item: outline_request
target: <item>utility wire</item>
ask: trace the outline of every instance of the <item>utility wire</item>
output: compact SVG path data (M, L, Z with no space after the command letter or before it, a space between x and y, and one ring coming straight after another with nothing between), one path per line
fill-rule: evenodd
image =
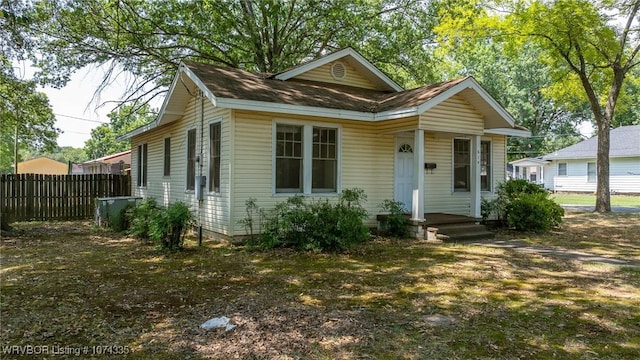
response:
M105 124L109 122L103 122L98 120L94 120L85 118L78 117L67 115L54 113L54 115L64 117L70 118L83 121L92 122L101 124Z

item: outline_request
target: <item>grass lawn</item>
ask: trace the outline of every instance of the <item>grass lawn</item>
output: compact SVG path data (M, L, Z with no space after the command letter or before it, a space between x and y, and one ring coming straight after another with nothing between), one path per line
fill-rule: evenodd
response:
M594 206L596 199L595 195L587 194L554 194L550 196L559 204L576 205L589 205ZM615 195L611 195L611 206L623 206L640 207L640 196Z
M482 246L451 244L432 244L408 240L376 239L345 254L300 253L288 250L253 252L241 247L208 242L200 249L193 240L183 252L163 254L150 245L78 222L17 224L14 234L3 234L0 246L1 315L0 350L9 345L54 346L85 349L93 356L94 346L105 346L101 352L115 352L127 347L128 355L110 355L118 359L198 359L202 358L295 359L634 359L640 354L640 269L575 261ZM617 214L569 213L562 228L547 236L500 233L499 239L520 239L531 244L562 247L640 261L640 214ZM237 327L229 331L200 329L200 323L217 316L228 316ZM17 357L4 353L0 359Z

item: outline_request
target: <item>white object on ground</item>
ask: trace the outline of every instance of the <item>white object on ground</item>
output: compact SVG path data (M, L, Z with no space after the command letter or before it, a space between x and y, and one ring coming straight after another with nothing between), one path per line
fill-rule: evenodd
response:
M230 319L224 316L221 317L219 317L210 319L201 325L201 328L205 329L220 328L225 328L225 331L229 331L237 326L230 323Z

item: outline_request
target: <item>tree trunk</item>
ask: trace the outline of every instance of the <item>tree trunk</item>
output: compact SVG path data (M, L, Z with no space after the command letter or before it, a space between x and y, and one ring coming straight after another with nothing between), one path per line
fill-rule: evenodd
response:
M598 212L611 212L610 197L609 165L610 141L610 120L603 116L597 121L598 131L597 167L597 185L595 211Z

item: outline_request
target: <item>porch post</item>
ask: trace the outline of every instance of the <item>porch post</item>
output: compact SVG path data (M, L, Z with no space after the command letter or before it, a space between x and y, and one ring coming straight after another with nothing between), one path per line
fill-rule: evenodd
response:
M540 178L538 179L538 183L542 185L543 188L544 186L544 165L539 165L539 170Z
M414 139L414 170L412 208L412 215L411 219L420 221L424 220L424 153L425 149L424 142L424 130L419 129L415 130Z
M480 154L481 150L481 137L476 135L471 137L471 150L470 189L471 194L470 209L470 217L481 218L481 165L481 158Z

